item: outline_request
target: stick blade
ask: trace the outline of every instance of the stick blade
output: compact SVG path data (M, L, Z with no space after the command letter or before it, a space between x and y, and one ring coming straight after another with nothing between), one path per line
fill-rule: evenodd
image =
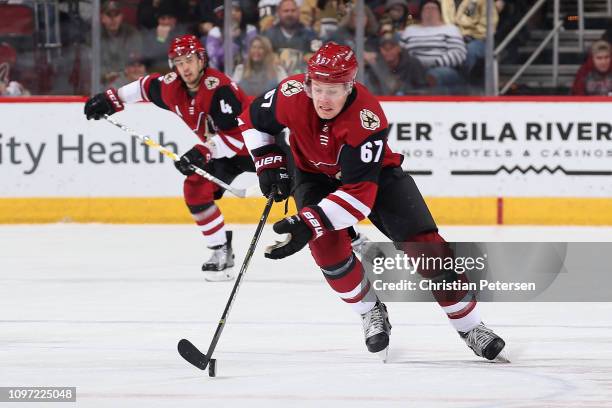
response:
M205 370L210 360L210 358L203 353L200 352L197 347L192 344L189 340L185 339L181 339L178 344L177 347L179 354L188 362L201 370Z

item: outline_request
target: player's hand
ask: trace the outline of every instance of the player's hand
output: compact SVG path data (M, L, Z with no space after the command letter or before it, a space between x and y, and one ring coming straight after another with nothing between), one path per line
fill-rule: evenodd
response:
M101 119L105 115L111 115L124 109L124 106L119 97L116 90L113 88L109 88L105 92L97 94L87 100L84 107L84 113L89 121L91 119L97 120Z
M175 166L179 172L186 176L189 176L195 172L191 167L192 165L197 167L202 168L212 159L212 155L208 147L198 144L181 156L179 160L174 162Z
M287 239L270 246L265 249L264 257L272 259L281 259L291 255L299 251L307 245L310 240L318 238L324 234L326 230L319 212L318 207L305 207L297 214L277 222L273 226L273 230L279 234L288 234Z
M287 171L287 165L286 156L278 146L274 144L263 146L252 151L255 161L255 166L259 181L260 188L264 196L268 197L272 192L274 195L274 200L277 202L283 201L289 197L291 188L291 184L290 177Z

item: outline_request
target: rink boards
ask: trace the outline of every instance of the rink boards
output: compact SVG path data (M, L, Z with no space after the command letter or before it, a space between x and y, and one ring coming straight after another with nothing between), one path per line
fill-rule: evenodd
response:
M389 145L405 156L403 169L413 175L439 224L497 224L612 225L612 124L609 120L609 103L606 99L534 98L511 99L461 98L385 98L382 103L390 124ZM86 121L82 115L83 98L0 99L0 223L76 221L80 222L155 223L192 222L182 200L182 177L165 157L135 141L122 131L103 121ZM139 103L115 115L117 120L180 153L190 148L197 141L188 128L172 113ZM242 175L235 183L241 187L250 187L248 199L224 198L220 204L227 222L256 223L262 205L254 174ZM280 205L272 218L283 216Z

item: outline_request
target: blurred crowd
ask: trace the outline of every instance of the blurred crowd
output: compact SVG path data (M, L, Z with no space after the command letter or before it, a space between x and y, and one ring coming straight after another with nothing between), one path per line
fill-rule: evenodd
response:
M103 2L100 9L101 37L100 88L119 87L148 73L169 71L167 56L168 45L175 36L187 33L196 34L206 47L212 67L227 72L249 95L257 95L274 86L286 76L304 71L308 59L324 42L333 41L355 47L355 34L357 27L356 9L354 0L232 0L230 10L224 10L224 0L114 0ZM363 75L365 84L377 95L462 94L482 94L484 90L484 67L486 27L486 0L365 0L365 43ZM63 48L40 51L26 39L15 45L14 36L5 36L6 29L0 29L0 94L5 95L27 94L28 83L32 93L65 94L90 94L91 32L88 16L78 6L58 14ZM609 81L610 49L600 44L582 73L579 88L584 92L602 92L602 83ZM523 0L496 0L492 14L497 43L525 13L527 2ZM231 42L233 61L231 69L224 68L224 14L231 13ZM25 7L37 7L34 1L11 0L10 4L20 4ZM14 50L31 51L25 63L19 64L20 53ZM594 62L604 52L608 53L608 65Z

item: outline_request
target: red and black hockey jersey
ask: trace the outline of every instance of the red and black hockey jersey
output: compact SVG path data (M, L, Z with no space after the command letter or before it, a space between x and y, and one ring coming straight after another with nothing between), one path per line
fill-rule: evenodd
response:
M119 89L119 96L125 102L146 101L173 112L181 118L198 136L204 142L212 142L206 138L213 133L217 134L212 141L218 154L214 157L230 157L236 154L241 155L248 155L242 136L237 125L237 117L248 104L249 98L242 90L223 73L211 68L207 68L202 79L196 95L191 95L177 73L171 72L165 75L155 74L148 75Z
M384 112L375 97L361 84L356 83L343 109L336 117L330 120L319 119L312 102L303 89L304 73L286 79L275 89L255 99L249 108L241 115L243 134L250 147L263 144L246 138L266 138L260 132L270 135L278 134L284 127L290 128L290 145L296 166L302 171L314 173L323 173L331 177L339 178L342 183L340 188L325 198L318 204L334 229L342 229L354 224L368 216L376 198L378 177L381 167L395 167L401 164L402 156L391 151L387 145L388 125ZM255 128L258 132L248 131Z

